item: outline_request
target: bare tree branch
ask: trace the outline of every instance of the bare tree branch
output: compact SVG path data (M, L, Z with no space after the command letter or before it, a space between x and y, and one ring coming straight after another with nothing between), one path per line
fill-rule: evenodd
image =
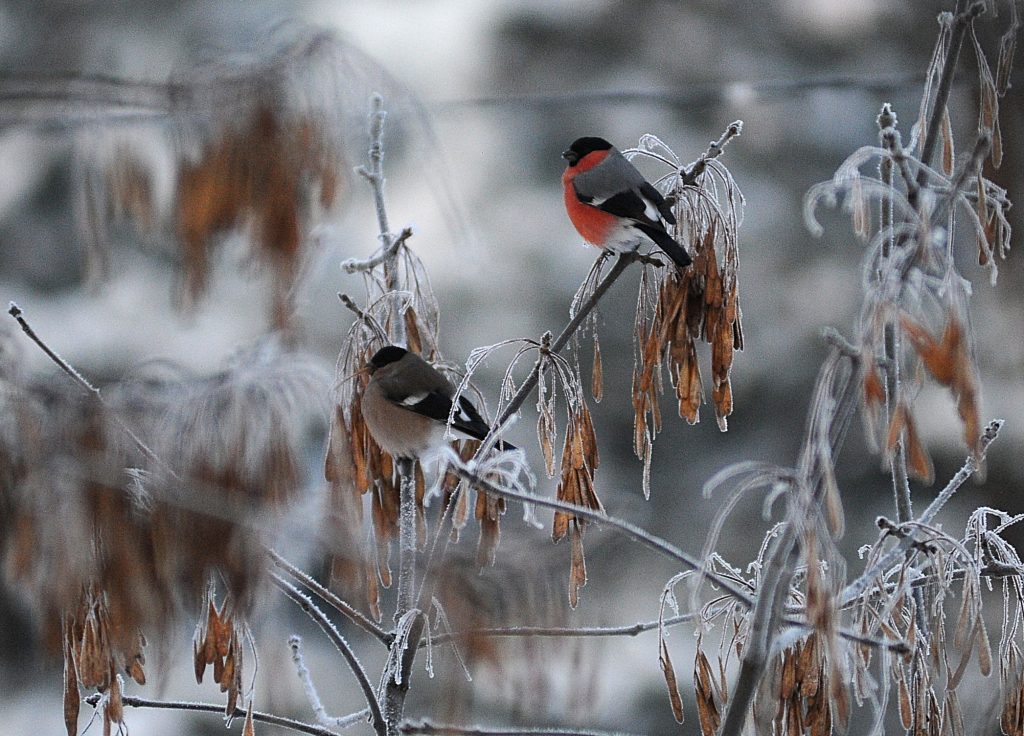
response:
M223 716L225 709L223 705L219 704L184 701L161 701L126 695L121 695L123 705L135 708L167 709L171 710L216 713ZM307 723L260 711L253 711L252 715L254 721L276 726L295 732L309 734L313 736L337 736L337 732L319 725ZM98 705L103 697L99 692L84 698L85 702L94 707ZM247 710L237 707L231 715L232 718L243 719L247 716Z
M355 676L370 709L371 723L378 736L388 736L385 723L375 691L353 650L328 617L314 604L312 600L279 575L272 573L271 576L277 586L285 595L299 606L321 629L342 655Z
M629 736L628 732L616 731L599 731L576 729L543 728L531 729L500 729L480 727L462 727L450 725L436 724L425 720L418 722L406 722L401 724L400 731L404 734L428 734L436 736L586 736Z
M376 638L389 647L394 636L380 627L372 620L353 607L317 581L313 577L284 558L276 550L267 549L273 563L293 577L343 615L359 627Z

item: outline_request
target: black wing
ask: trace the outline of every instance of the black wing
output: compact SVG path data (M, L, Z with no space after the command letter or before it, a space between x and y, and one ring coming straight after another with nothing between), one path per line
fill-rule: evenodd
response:
M408 410L442 423L447 423L452 407L451 399L439 392L433 391L421 396L408 396L403 399L388 397L394 403ZM483 440L490 431L490 427L483 419L470 401L465 396L459 396L459 404L452 423L453 428L474 439ZM504 450L516 449L513 445L499 440L498 447Z
M388 396L390 401L408 410L442 423L446 423L451 410L452 402L446 395L436 391L432 391L424 394L400 397Z
M650 222L650 218L645 213L647 206L643 199L634 190L627 190L617 194L594 206L601 210L617 216L637 221Z

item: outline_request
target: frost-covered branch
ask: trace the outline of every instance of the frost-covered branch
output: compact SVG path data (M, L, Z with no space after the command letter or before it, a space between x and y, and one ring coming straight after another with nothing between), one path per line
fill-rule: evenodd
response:
M351 647L327 616L315 605L311 599L277 574L272 574L272 578L279 589L315 622L343 656L357 680L369 707L372 725L378 736L388 736L385 723L375 691L362 666Z
M406 722L401 724L400 732L404 734L427 734L435 736L587 736L630 736L627 732L617 731L598 731L581 729L565 728L517 728L507 729L479 727L481 726L466 727L442 724L435 724L425 720L418 722Z
M273 563L293 577L325 601L332 607L359 627L379 640L388 647L393 637L373 621L318 582L313 577L284 558L275 550L269 548L268 553Z
M584 302L558 335L551 343L548 352L557 353L566 345L613 284L632 263L641 259L640 253L633 251L620 254L612 268L604 278L594 289L590 297ZM540 355L529 375L506 406L493 426L501 428L517 412L540 380L541 374L547 364L545 356ZM601 258L607 257L602 253Z
M296 668L296 672L301 681L311 707L316 715L319 723L327 727L340 728L346 728L359 722L366 720L370 712L368 708L352 714L338 717L330 716L323 705L309 671L305 664L301 649L301 637L294 635L289 638L288 644L292 651L292 658Z
M121 702L126 706L136 708L166 709L170 710L217 713L223 717L225 708L222 704L206 703L187 701L166 701L149 699L126 695L121 695ZM261 711L252 711L252 720L276 726L299 733L309 734L313 736L337 736L336 732L323 726L307 723ZM96 708L104 696L98 692L85 698L83 701ZM238 706L229 717L237 719L245 719L248 712ZM351 714L355 717L362 714ZM358 717L353 723L358 722Z
M108 408L102 396L99 388L94 386L77 370L46 343L38 335L26 320L20 307L12 301L9 305L8 314L15 319L25 333L52 361L78 385L101 405ZM111 412L114 421L117 425L131 440L147 459L151 460L157 465L173 474L173 472L139 436L127 424L117 413Z
M926 525L931 523L938 512L967 480L978 471L989 446L996 439L1003 424L1002 419L990 422L982 436L981 451L980 458L969 455L964 464L920 516L914 521L914 525ZM905 556L918 541L917 534L906 534L900 539L899 543L845 588L840 598L840 606L845 607L857 599L889 567Z

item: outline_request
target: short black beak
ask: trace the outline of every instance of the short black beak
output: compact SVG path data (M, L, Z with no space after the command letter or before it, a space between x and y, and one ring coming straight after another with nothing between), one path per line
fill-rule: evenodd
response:
M574 155L573 151L570 148L562 152L561 157L567 160L571 160Z

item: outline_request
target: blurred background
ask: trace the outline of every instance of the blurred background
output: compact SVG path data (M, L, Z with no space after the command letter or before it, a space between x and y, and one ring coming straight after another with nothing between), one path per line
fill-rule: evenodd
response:
M187 310L178 309L181 255L174 247L172 170L177 156L187 161L218 126L231 125L232 104L203 105L202 82L260 69L298 47L312 50L271 81L288 91L290 103L319 114L339 155L339 197L312 215L311 251L294 298L298 341L331 369L351 320L336 293L363 294L361 278L341 272L342 259L367 257L377 245L377 224L369 187L350 171L366 159L366 116L373 91L385 96L386 196L392 230L412 226L411 245L425 263L441 309L440 351L460 364L474 347L561 329L573 294L596 256L571 228L562 208L560 154L576 136L600 134L624 149L653 132L685 162L695 160L736 118L745 126L723 155L746 200L740 234L740 298L746 342L731 375L736 406L726 434L718 431L709 407L691 428L664 401L665 427L655 442L650 501L641 496L641 464L632 453L631 350L638 272L626 274L599 308L606 397L592 409L602 457L596 486L607 510L698 554L717 502L701 498L701 485L718 470L742 459L794 465L814 378L826 350L821 330L830 325L851 336L861 303L862 247L843 212L819 210L825 236L811 237L801 215L805 191L831 174L856 147L877 143L876 115L883 102L893 103L906 139L916 114L944 3L861 1L616 2L463 0L233 3L140 1L131 3L53 2L0 5L0 171L0 300L17 302L48 343L99 385L120 380L145 361L166 360L206 373L269 330L270 278L248 264L240 234L219 251L205 293ZM491 723L565 724L646 733L676 733L659 668L656 633L631 638L499 642L503 655L472 662L473 682L466 682L455 659L439 654L433 680L417 667L408 715ZM505 517L498 566L470 579L476 596L507 611L509 622L614 625L656 619L661 588L677 570L648 552L595 527L587 532L589 581L574 612L567 603L568 548L521 521L515 507ZM1024 443L1024 273L1012 253L993 288L966 238L960 266L974 285L972 307L984 416L1009 420L989 455L987 482L967 485L942 517L945 528L958 535L969 510L983 504L1019 513ZM255 625L260 654L256 707L311 720L284 641L293 629L307 636L310 663L331 712L356 710L360 697L345 668L305 621L270 593ZM31 616L10 591L0 592L0 688L5 734L61 730L59 661L33 643ZM98 235L83 212L83 192L118 146L144 152L161 211L148 229L116 221ZM857 424L841 456L838 477L848 519L843 548L851 570L858 571L857 548L876 539L875 515L894 515L889 482ZM932 387L916 403L919 427L935 461L938 487L960 466L966 453L953 399ZM215 688L190 685L189 624L182 624L181 644L151 653L149 696L219 701ZM1023 193L1024 97L1013 88L1002 102L1003 166L990 174L1016 201ZM767 523L755 498L727 523L719 551L741 569L755 556ZM130 728L152 734L221 732L218 717L129 709ZM959 146L971 145L977 96L973 56L966 45L951 104ZM977 728L989 728L998 690L973 672L960 701ZM9 319L0 328L29 371L63 380ZM544 476L530 408L509 435ZM678 672L687 674L693 654L692 628L678 628L669 640ZM504 366L497 352L476 378L493 408ZM310 451L309 511L320 495L323 428ZM200 91L169 113L156 87L166 82ZM286 529L284 546L299 550L312 519L298 515ZM984 17L978 30L991 54L1008 20ZM90 249L103 240L108 273L97 275ZM684 686L688 725L697 729L691 688ZM476 533L469 529L459 547L471 559ZM589 377L590 339L581 340L581 364ZM937 489L914 487L917 503L928 503ZM1024 231L1019 206L1009 213L1018 233ZM542 478L539 491L551 494L555 483Z

